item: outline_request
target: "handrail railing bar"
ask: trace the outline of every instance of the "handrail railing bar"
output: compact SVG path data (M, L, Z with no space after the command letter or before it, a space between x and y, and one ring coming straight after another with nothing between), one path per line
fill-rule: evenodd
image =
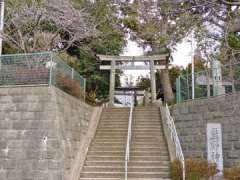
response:
M133 99L134 99L132 95L131 100L130 111L129 116L128 129L128 133L126 146L125 159L125 180L127 180L128 176L128 162L130 158L130 145L132 133L132 127L133 111L133 105L134 107Z
M30 53L25 53L11 54L2 54L0 57L5 57L18 56L22 56L37 55L44 55L49 54L50 56L51 52L47 51L42 51L44 52L39 52L28 54Z
M170 131L171 138L174 144L175 144L176 152L176 157L178 158L182 165L182 170L183 180L185 180L186 176L185 171L185 161L183 152L181 146L179 138L177 132L174 122L174 121L170 113L170 111L168 106L166 103L166 112L165 110L167 119L167 125Z

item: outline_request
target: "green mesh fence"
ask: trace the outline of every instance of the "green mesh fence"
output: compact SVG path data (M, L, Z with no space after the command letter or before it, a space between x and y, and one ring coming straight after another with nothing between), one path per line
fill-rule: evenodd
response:
M192 89L193 91L192 84L192 75L191 73L187 74L187 73L178 77L176 80L176 98L178 103L189 100L194 99L208 98L210 97L233 93L240 91L240 63L238 62L233 64L221 65L217 68L209 68L203 71L198 72L194 74L194 96L193 98Z
M85 99L85 93L86 79L84 78L55 54L50 52L42 52L44 53L22 54L4 55L0 57L0 86L30 86L49 85L53 85L72 95L76 97Z

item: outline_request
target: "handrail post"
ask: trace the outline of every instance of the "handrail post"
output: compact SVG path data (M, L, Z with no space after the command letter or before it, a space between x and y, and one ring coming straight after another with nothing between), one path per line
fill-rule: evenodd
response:
M71 68L71 77L73 81L74 79L74 70L75 69Z
M83 89L84 93L84 102L86 102L86 78L84 78L84 91Z
M49 77L50 75L49 80L49 86L53 85L52 84L52 80L53 76L52 78L53 74L53 52L50 52L50 72Z

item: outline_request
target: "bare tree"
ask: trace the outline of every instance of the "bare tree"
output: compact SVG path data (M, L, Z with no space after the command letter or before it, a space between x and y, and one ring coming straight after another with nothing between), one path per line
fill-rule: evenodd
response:
M47 51L63 51L67 49L71 46L77 46L84 39L97 37L99 33L96 28L97 24L92 16L88 13L86 9L76 9L71 2L71 0L25 0L21 1L17 0L7 0L6 3L6 8L5 29L2 35L4 41L14 48L19 49L24 52Z

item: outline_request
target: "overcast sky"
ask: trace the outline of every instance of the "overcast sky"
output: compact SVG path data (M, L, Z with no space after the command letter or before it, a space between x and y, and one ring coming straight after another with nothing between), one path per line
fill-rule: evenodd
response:
M191 43L186 40L185 40L176 47L176 51L172 54L173 56L173 60L172 64L175 65L186 67L191 61ZM137 43L130 40L128 40L127 46L126 46L122 55L125 56L140 56L144 54L144 52L143 48L139 47ZM126 77L130 78L131 75L133 77L133 81L136 81L137 77L142 75L143 76L147 76L149 73L149 71L140 70L127 70L129 71L124 71L124 76L121 77L122 84L125 85L124 80L125 82Z

